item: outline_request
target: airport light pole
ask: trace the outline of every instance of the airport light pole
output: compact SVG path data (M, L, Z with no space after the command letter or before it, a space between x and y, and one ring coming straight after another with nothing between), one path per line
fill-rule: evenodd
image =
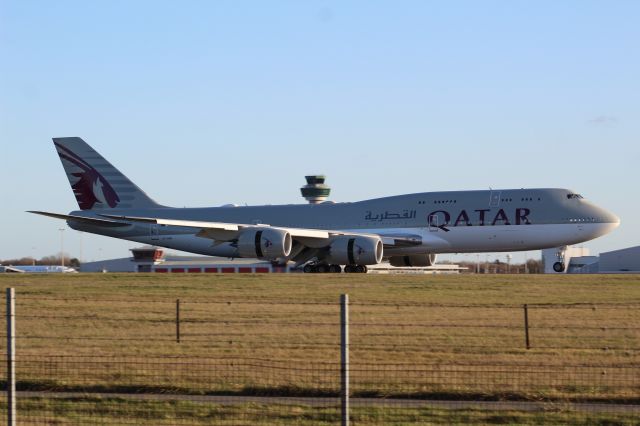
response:
M61 266L64 267L64 233L65 229L63 228L59 228L60 233L61 249L60 253L61 257Z

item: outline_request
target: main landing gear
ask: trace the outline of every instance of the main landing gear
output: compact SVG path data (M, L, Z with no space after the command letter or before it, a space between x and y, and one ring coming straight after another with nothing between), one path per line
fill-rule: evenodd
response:
M366 265L346 265L344 269L345 273L367 273L367 269L368 270Z
M308 264L303 267L303 273L341 273L343 269L340 265L334 264L318 263L316 264ZM366 273L368 268L364 265L347 265L344 267L344 273Z
M304 266L303 271L305 273L341 273L342 269L340 265L333 264L319 263L315 264L311 263Z
M565 271L565 255L567 248L567 246L562 246L564 247L559 247L556 253L556 260L557 260L552 266L553 270L557 273L561 273Z

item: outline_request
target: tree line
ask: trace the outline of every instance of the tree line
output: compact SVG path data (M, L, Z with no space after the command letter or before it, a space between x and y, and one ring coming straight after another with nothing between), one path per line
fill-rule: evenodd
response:
M11 259L0 260L0 264L5 266L36 265L62 265L62 258L58 255L51 255L49 256L45 256L39 259L32 257L26 257ZM78 258L68 256L64 256L64 265L72 267L80 267L80 262Z
M467 268L467 273L494 273L505 274L503 273L520 274L528 273L531 274L539 274L544 272L544 266L541 259L529 259L524 263L513 263L509 264L498 260L491 262L478 262L480 263L466 261L456 262L459 266Z

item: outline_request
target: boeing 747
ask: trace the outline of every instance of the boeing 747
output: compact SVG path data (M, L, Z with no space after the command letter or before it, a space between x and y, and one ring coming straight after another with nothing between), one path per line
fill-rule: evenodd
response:
M254 258L277 262L293 262L308 272L366 272L368 265L375 265L386 259L394 266L430 266L436 261L436 254L526 251L566 246L587 241L611 232L621 223L616 215L588 201L572 190L555 188L513 189L414 193L353 202L290 205L230 206L199 208L172 208L157 203L79 137L67 137L52 139L80 208L65 215L35 210L30 212L65 220L75 230L211 256ZM565 269L560 257L554 268L558 273Z

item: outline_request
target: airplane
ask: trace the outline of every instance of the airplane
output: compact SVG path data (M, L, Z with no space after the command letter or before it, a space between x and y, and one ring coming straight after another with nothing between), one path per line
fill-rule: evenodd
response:
M4 266L0 265L0 272L4 272L9 273L13 272L18 273L75 273L78 271L76 269L69 267L58 265L12 265Z
M305 272L366 272L368 266L388 260L393 267L421 267L434 265L437 254L526 251L558 247L558 258L554 266L555 272L563 272L565 267L563 256L567 246L587 241L606 234L619 226L620 220L616 215L588 201L575 191L557 188L511 189L413 193L353 202L250 206L229 205L201 208L175 208L158 204L82 139L77 137L64 137L53 140L80 209L66 214L37 211L28 212L65 220L71 229L199 254L235 258L256 258L280 263L293 262Z

